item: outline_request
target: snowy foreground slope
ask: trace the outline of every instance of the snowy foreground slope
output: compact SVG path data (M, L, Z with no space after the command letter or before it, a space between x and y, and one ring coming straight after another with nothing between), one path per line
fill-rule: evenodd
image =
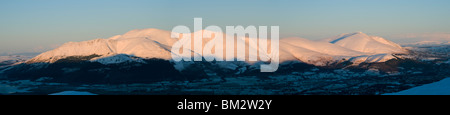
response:
M70 56L81 56L98 55L101 56L90 60L106 64L120 63L130 61L139 62L140 58L144 59L157 58L167 60L171 60L171 47L178 39L171 38L169 31L154 29L141 29L139 30L133 30L122 35L118 35L107 39L97 39L88 41L76 42L69 42L53 50L41 54L28 61L27 63L32 63L43 62L52 63ZM370 36L360 32L356 33L346 34L319 41L314 41L301 38L284 38L280 39L280 62L291 61L299 61L315 65L321 66L328 62L332 62L342 60L342 59L349 60L355 63L368 62L383 62L393 58L392 54L401 53L407 53L401 46L377 36ZM246 55L256 55L249 53L247 50ZM203 40L204 45L208 40ZM248 41L250 38L246 38L246 44ZM194 50L194 54L199 53ZM124 56L123 54L128 55L130 56ZM258 49L255 47L249 47Z
M48 95L97 95L89 92L75 91L62 91L64 92L60 92L51 94Z
M383 95L450 95L450 78L447 78L440 81L434 83L428 84L422 86L416 87L406 90L395 93L388 93Z

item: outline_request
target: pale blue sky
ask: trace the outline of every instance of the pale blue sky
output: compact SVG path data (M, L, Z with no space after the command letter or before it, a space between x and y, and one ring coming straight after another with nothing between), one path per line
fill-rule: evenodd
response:
M217 25L222 27L235 25L280 26L281 37L302 37L310 39L319 39L345 33L360 31L373 35L378 35L396 41L405 40L394 38L406 34L417 34L420 38L420 34L430 34L437 33L445 35L450 32L450 0L444 0L277 0L161 0L0 0L0 54L5 52L14 53L23 52L42 51L69 41L80 41L98 38L106 38L124 33L133 29L154 28L170 30L177 25L193 26L193 17L203 17L203 26L210 25Z

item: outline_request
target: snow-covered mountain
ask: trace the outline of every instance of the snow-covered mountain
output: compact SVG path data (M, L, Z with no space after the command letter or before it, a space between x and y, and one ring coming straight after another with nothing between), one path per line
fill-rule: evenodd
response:
M140 62L141 59L157 58L167 60L171 60L171 47L178 39L171 38L169 31L154 29L139 29L137 30L133 30L122 35L118 35L107 39L97 39L88 41L76 42L69 42L53 50L41 54L28 61L27 63L34 63L41 62L52 63L70 56L81 56L98 55L101 57L96 57L90 60L106 64L120 63L129 61ZM399 45L380 37L372 36L359 32L356 33L344 34L327 39L318 41L314 41L301 38L286 38L280 39L280 62L291 61L299 61L316 65L323 65L327 62L339 61L343 59L350 60L354 62L380 62L395 58L390 54L397 53L405 53L406 51ZM204 38L203 45L209 40ZM245 43L248 43L250 38L246 38ZM257 55L255 54L249 54L247 51L247 55ZM192 50L194 55L196 51ZM253 48L259 49L255 47L249 47ZM198 34L199 32L193 33Z
M43 53L28 61L27 63L44 62L52 63L64 58L71 56L87 56L95 54L105 58L109 58L112 56L120 54L125 54L137 57L146 58L157 58L169 60L171 58L170 51L170 46L178 40L170 38L170 32L156 29L144 29L142 30L133 30L123 35L119 35L106 39L98 39L86 41L78 42L72 42L66 43L59 47L53 50ZM94 59L99 61L99 58ZM128 60L126 59L120 59L123 60Z
M355 32L357 33L343 34L337 36L322 40L323 41L329 42L349 49L362 52L375 54L388 53L404 53L405 51L401 46L393 42L377 36L370 36L364 33L360 32Z

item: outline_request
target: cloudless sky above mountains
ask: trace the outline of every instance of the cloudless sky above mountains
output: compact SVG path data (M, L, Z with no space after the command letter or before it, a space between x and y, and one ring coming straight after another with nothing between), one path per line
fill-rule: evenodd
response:
M450 40L450 0L444 0L225 0L95 0L0 0L0 53L38 52L53 48L60 44L71 41L81 41L99 38L106 38L125 33L133 29L154 28L169 30L178 25L193 27L193 17L202 17L204 27L208 25L217 25L221 27L240 25L246 26L250 25L261 26L280 26L280 37L302 37L310 39L320 39L346 33L361 31L371 35L377 35L398 42L406 42L410 39L423 39L427 38Z

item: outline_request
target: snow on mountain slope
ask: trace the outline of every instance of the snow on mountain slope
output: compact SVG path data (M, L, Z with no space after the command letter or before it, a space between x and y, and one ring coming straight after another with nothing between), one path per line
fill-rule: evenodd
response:
M32 62L30 63L37 62L47 62L51 63L55 62L60 59L62 59L68 56L88 56L93 54L102 55L114 54L114 49L110 47L110 45L109 40L105 39L96 39L94 40L79 42L70 42L66 43L59 47L53 50L46 52L43 53L35 57L28 61L26 62Z
M375 36L371 36L371 38L381 43L391 46L395 48L398 48L399 50L402 49L402 46L391 41L385 39L381 37Z
M172 33L169 31L162 30L151 28L149 29L138 29L130 31L121 36L119 39L134 38L145 38L150 40L155 41L161 44L170 46L178 40L176 39L171 38L170 34ZM114 38L109 38L112 39Z
M334 57L330 55L314 51L301 47L282 42L281 44L280 42L280 62L291 61L299 61L303 62L320 66L325 65L325 63L330 61L333 60Z
M280 40L282 42L293 45L299 47L303 47L303 48L322 53L330 55L347 56L355 56L364 55L368 53L360 52L352 50L336 45L326 42L314 41L302 38L284 38Z
M98 62L106 65L109 64L119 63L128 62L137 62L144 63L146 62L142 59L138 57L134 57L129 55L121 54L117 55L107 56L104 56L98 57L90 60L93 62Z
M344 34L326 39L322 40L327 42L341 46L352 50L369 53L375 54L386 53L405 53L406 51L399 45L390 41L384 39L380 37L374 36L370 36L361 32L355 32L357 33L345 34Z
M133 30L122 35L118 35L107 39L98 39L80 42L69 42L53 50L43 53L28 61L28 63L43 62L52 63L69 56L88 56L94 54L101 56L90 60L106 64L119 63L131 61L139 62L143 62L142 59L155 58L170 60L172 45L179 40L170 37L171 32L157 29L139 29ZM320 41L316 41L300 38L288 38L280 39L280 62L289 61L300 61L316 65L323 65L327 62L345 59L351 60L357 62L380 62L394 58L390 53L396 53L403 52L403 48L392 42L379 37L371 36L358 32L359 33L346 34ZM242 42L237 42L229 46L225 43L229 42L226 38L224 41L224 49L218 49L224 51L227 47L234 47L235 55L230 58L242 59L235 54L245 51L246 56L244 60L248 61L249 55L259 55L254 52L249 52L249 48L255 51L263 50L257 47L255 38L251 38L245 37ZM203 54L200 51L196 51L193 44L190 49L193 55ZM210 38L205 38L201 40L204 48L209 47L206 43L210 41ZM244 50L235 47L239 44L245 44L251 44ZM208 34L215 33L216 35L225 34L205 30L200 31ZM215 57L219 56L212 50L213 55L207 55ZM199 31L193 34L199 34ZM224 55L224 58L228 56L229 55ZM262 55L268 56L266 53ZM268 43L271 43L269 39ZM249 62L250 64L255 62Z
M364 55L353 57L352 57L349 59L348 60L354 63L360 63L364 62L368 63L375 62L384 62L389 60L395 58L392 54L376 54L374 55Z
M169 51L160 45L158 41L157 41L143 37L138 37L140 38L123 38L111 41L114 43L116 50L114 53L119 54L126 54L144 58L152 58L171 59L170 51Z

